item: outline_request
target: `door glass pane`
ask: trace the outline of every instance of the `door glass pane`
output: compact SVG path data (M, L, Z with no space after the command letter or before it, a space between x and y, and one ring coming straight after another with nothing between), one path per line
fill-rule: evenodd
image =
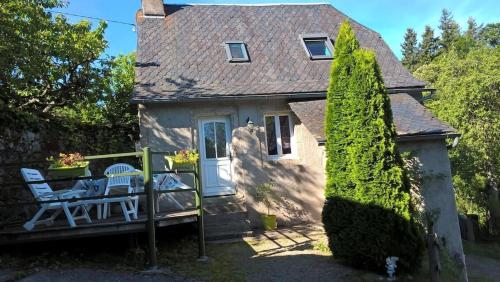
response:
M266 135L267 145L268 155L276 155L278 154L277 147L277 142L275 126L274 116L266 116L265 119Z
M207 159L212 158L216 158L215 139L214 123L205 123L203 127L204 133L205 152L205 156Z
M217 158L227 157L227 149L226 142L227 144L226 135L225 123L223 122L215 122L216 135L216 139L217 147L216 145L217 154Z
M291 154L291 138L289 121L289 117L287 116L279 116L279 120L281 136L282 154Z

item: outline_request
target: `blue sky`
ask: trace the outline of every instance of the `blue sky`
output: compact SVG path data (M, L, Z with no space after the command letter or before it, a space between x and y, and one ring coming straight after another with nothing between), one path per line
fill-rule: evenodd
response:
M431 24L436 30L442 8L446 8L451 11L454 17L462 27L466 28L466 22L469 16L474 17L478 23L500 22L500 0L365 0L361 1L349 0L333 0L324 2L316 0L308 1L281 1L263 0L243 1L235 0L231 1L205 0L178 1L164 0L168 4L179 3L226 4L295 3L329 3L355 20L379 32L398 57L400 56L400 45L407 27L413 27L420 36L425 24ZM135 13L140 7L140 0L65 0L70 3L66 8L56 9L60 11L94 17L133 23L135 22ZM113 23L109 22L105 37L109 42L108 55L115 55L127 53L136 50L136 33L132 30L132 26ZM68 16L73 22L82 18Z

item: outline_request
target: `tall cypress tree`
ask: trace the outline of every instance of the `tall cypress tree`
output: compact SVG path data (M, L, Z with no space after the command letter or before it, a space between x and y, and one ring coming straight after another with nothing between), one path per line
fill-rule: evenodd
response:
M419 51L417 41L417 35L414 29L408 28L404 37L404 41L401 45L403 58L402 59L402 64L410 70L412 71L416 68L418 61Z
M458 23L454 20L452 14L447 10L443 8L439 27L441 31L440 47L445 51L450 49L453 44L460 36L460 27Z
M417 229L412 223L410 211L410 198L408 186L404 180L402 167L395 148L395 133L389 99L384 86L380 70L373 52L360 49L354 34L348 22L343 22L336 41L334 61L331 68L330 85L328 89L325 123L327 160L327 185L325 191L326 200L323 211L323 221L329 240L329 245L336 257L354 266L381 271L385 269L385 259L390 256L396 256L400 258L398 269L408 270L418 265L423 244Z
M429 63L437 56L437 52L439 47L439 39L436 37L434 37L434 30L428 25L426 25L424 32L422 35L422 40L421 40L418 64L421 65Z
M350 189L353 185L348 177L349 173L346 156L346 152L343 148L351 142L348 138L349 124L345 123L342 115L338 115L336 111L349 108L348 103L343 97L348 90L348 86L345 82L350 78L354 64L354 59L353 55L354 51L359 49L359 43L349 25L348 22L344 22L340 28L336 42L334 52L334 59L331 67L330 82L327 94L328 95L325 114L325 118L328 122L325 125L325 132L330 141L326 145L326 149L328 157L326 165L328 171L335 171L338 173L332 174L327 174L327 183L326 196L328 197L332 193L341 189Z

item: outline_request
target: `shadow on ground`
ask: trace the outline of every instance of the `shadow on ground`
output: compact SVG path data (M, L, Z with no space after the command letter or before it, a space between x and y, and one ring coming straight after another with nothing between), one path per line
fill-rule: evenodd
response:
M234 242L220 242L207 244L208 262L197 261L198 253L196 231L193 225L186 224L160 230L157 233L160 274L146 276L142 272L146 267L146 234L78 239L3 247L0 256L1 265L0 280L47 281L175 281L199 280L212 281L298 281L302 280L329 281L347 281L356 280L366 274L341 265L334 261L327 247L322 230L311 228L284 229L274 232L260 233L254 237Z
M18 280L25 281L194 281L375 281L383 281L384 277L344 266L334 259L327 245L327 241L322 229L309 226L296 227L269 232L261 232L252 237L238 240L211 242L207 244L208 262L198 262L198 251L195 225L186 224L160 230L157 233L160 273L152 274L145 274L146 264L146 234L116 236L70 240L17 246L3 247L0 254L0 281ZM500 261L492 258L475 257L471 254L468 266L472 281L495 281L500 267ZM425 262L422 271L413 277L399 277L398 281L429 281Z

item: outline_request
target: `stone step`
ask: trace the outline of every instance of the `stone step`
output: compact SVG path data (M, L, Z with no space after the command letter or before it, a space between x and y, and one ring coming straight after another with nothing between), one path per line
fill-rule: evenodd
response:
M234 213L229 213L213 215L205 215L204 219L205 229L205 235L206 239L210 241L219 240L231 239L236 238L241 238L247 236L251 236L253 233L250 226L247 216L245 212L236 212Z
M243 221L247 221L247 213L245 212L230 212L232 213L214 214L216 215L206 214L204 216L204 221L205 225L216 224L225 224L235 222Z
M233 195L233 196L212 197L204 198L203 201L204 210L207 215L213 215L246 211L244 200Z

